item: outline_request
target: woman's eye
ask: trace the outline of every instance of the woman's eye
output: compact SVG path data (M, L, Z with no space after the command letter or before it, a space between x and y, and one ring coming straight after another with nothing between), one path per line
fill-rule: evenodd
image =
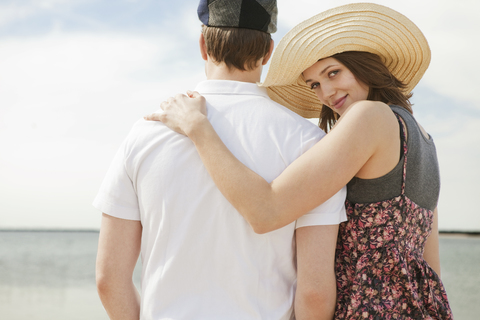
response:
M338 70L334 70L334 71L329 72L329 76L331 77L336 75L339 71Z
M319 84L320 83L316 82L311 84L311 88L312 90L316 89L319 85Z

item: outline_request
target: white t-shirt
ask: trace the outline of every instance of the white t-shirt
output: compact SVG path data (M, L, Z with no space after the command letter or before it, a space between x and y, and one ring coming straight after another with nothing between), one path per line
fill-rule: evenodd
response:
M223 196L212 181L191 141L185 136L175 133L159 122L151 122L141 119L135 125L117 153L93 205L106 214L125 219L141 221L143 228L141 254L142 262L141 319L276 319L290 319L292 315L296 278L294 230L302 226L337 224L346 220L344 204L346 193L345 188L319 207L283 228L266 234L256 234L244 219ZM317 126L269 99L265 89L254 84L233 81L211 80L200 83L195 89L207 98L208 118L225 144L240 161L270 182L298 157L315 144L324 134Z

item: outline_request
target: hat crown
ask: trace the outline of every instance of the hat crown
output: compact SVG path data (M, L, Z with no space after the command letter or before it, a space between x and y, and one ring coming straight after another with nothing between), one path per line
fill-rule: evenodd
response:
M204 25L212 27L226 27L243 28L257 30L269 33L274 33L277 29L277 16L278 12L276 0L201 0L198 7L197 11L199 19Z

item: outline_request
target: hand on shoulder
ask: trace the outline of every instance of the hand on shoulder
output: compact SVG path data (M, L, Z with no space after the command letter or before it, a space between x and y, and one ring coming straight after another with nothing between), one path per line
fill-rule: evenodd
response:
M181 134L189 136L192 131L198 127L201 123L206 121L206 117L207 111L205 98L197 92L187 91L188 95L178 94L174 97L169 98L167 101L162 102L160 106L163 111L164 112L151 114L144 117L145 120L156 121L161 121L171 129Z

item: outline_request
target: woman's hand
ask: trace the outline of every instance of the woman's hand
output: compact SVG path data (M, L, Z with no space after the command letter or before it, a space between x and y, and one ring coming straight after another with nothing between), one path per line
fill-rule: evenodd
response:
M160 106L164 113L155 113L145 116L144 119L147 120L160 121L173 130L184 135L190 136L202 122L207 121L206 114L207 114L205 98L196 92L187 91L187 95L179 94L174 97L169 98L167 101L162 102Z

